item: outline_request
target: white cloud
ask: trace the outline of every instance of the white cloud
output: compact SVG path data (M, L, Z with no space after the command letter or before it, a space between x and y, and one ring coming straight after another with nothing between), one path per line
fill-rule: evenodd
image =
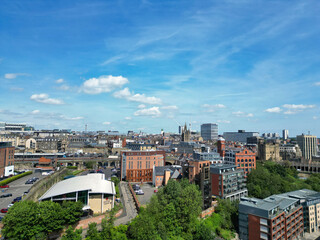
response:
M129 101L138 102L146 104L161 104L161 99L154 97L148 97L143 94L134 94L134 92L130 92L129 88L125 88L122 90L118 91L113 94L114 97L122 99L125 99Z
M317 106L315 105L308 105L298 104L300 105L292 104L284 104L283 107L286 108L291 109L295 109L302 110L310 108L314 108Z
M313 119L316 120L319 118L317 116L313 116Z
M65 103L62 100L58 99L49 98L49 95L44 93L40 94L33 94L30 98L30 99L35 101L38 102L46 104L60 105Z
M296 114L303 111L307 109L311 109L316 107L316 105L311 105L295 104L285 104L282 106L288 110L283 113L289 115Z
M235 112L232 112L232 114L238 117L252 117L255 116L251 113L247 113L239 111Z
M64 79L61 78L55 81L57 82L55 83L60 84L64 82Z
M103 125L110 125L112 123L110 122L103 122Z
M78 117L74 117L70 118L66 117L66 120L81 120L85 118L80 116Z
M19 76L27 76L30 74L24 73L8 73L3 76L7 79L14 79Z
M228 120L227 120L217 120L218 123L227 123L228 124L232 122Z
M125 120L131 120L133 118L129 117L125 117Z
M34 110L30 113L32 114L36 114L40 113L40 110Z
M121 76L115 76L109 75L107 76L101 76L98 78L92 78L84 82L81 88L82 91L88 94L98 94L106 92L110 92L116 88L120 88L121 87L125 84L129 83L128 79Z
M201 106L207 110L204 111L209 112L213 112L217 110L218 109L226 108L226 106L222 104L208 105L210 104L204 104Z
M316 86L320 86L320 82L315 82L314 85Z
M165 106L161 107L161 109L168 110L178 110L178 107L174 105L170 105L172 106Z
M272 113L279 113L283 110L281 108L277 107L272 107L274 108L269 108L265 110L265 112Z
M10 90L16 92L20 92L24 91L24 88L15 87L11 87L13 88L10 88Z
M140 109L146 108L146 105L145 104L141 104L137 107Z
M142 109L135 112L134 115L137 116L147 116L158 117L162 114L161 113L159 109L159 107L153 107L146 109Z

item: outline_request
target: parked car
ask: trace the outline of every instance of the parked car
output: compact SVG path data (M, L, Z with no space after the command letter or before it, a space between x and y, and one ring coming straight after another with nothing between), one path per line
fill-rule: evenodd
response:
M158 191L158 189L154 189L154 193L157 193Z
M0 216L0 223L2 221L3 217Z
M7 185L4 185L0 186L0 188L9 188L9 185L5 184Z
M1 213L7 213L8 212L8 208L4 208L0 210Z
M142 189L140 189L135 193L138 195L144 195L144 193Z
M132 186L133 190L139 190L140 189L140 185L136 184L135 184Z
M13 205L12 203L8 205L8 209L14 205L14 203Z
M12 193L6 193L8 194L1 195L0 198L2 198L11 197L12 195Z
M105 173L101 170L98 170L97 173Z
M35 182L33 181L29 179L29 180L26 181L25 184L33 184Z

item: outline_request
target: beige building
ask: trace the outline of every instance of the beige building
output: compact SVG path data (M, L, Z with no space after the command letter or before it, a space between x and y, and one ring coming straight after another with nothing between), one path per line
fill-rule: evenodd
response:
M44 201L49 200L57 202L70 201L81 201L83 204L83 210L87 210L89 209L94 213L103 213L110 210L114 207L114 200L116 193L114 183L105 179L105 174L95 173L97 174L90 174L82 176L73 177L59 182L49 189L43 196L39 198L39 201Z
M297 136L297 142L302 152L302 157L307 160L312 160L312 156L316 155L317 153L317 136L307 135L302 134Z
M262 138L259 142L258 149L258 156L260 160L265 160L263 161L269 160L274 161L278 161L282 160L281 156L280 155L280 143L278 140L274 141L265 142Z

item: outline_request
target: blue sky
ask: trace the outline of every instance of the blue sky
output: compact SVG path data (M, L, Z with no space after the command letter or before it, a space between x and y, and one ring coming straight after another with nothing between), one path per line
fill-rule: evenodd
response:
M0 121L13 122L25 122L38 128L69 128L82 131L87 123L89 130L117 130L124 132L131 130L157 133L161 130L177 132L178 124L191 123L193 129L199 130L201 123L214 122L219 123L219 133L240 129L263 132L279 132L283 129L288 129L291 136L309 131L320 136L320 99L319 95L320 85L320 2L316 0L304 1L284 1L234 0L218 1L153 1L149 0L89 1L26 1L2 0L0 8Z

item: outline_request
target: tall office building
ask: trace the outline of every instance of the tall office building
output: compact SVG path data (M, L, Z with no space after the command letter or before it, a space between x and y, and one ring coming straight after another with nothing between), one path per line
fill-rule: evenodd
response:
M218 125L216 124L211 123L201 124L201 136L205 141L210 140L217 140L218 138Z
M297 136L297 142L302 152L302 156L303 158L308 160L312 160L312 156L315 156L317 153L317 136L307 135L302 134Z
M244 130L238 130L238 132L224 132L223 136L226 142L232 141L230 142L236 142L247 143L247 138L255 137L259 137L259 133L257 132L247 132Z
M289 131L286 129L285 128L282 132L283 138L283 140L287 140L288 139Z

